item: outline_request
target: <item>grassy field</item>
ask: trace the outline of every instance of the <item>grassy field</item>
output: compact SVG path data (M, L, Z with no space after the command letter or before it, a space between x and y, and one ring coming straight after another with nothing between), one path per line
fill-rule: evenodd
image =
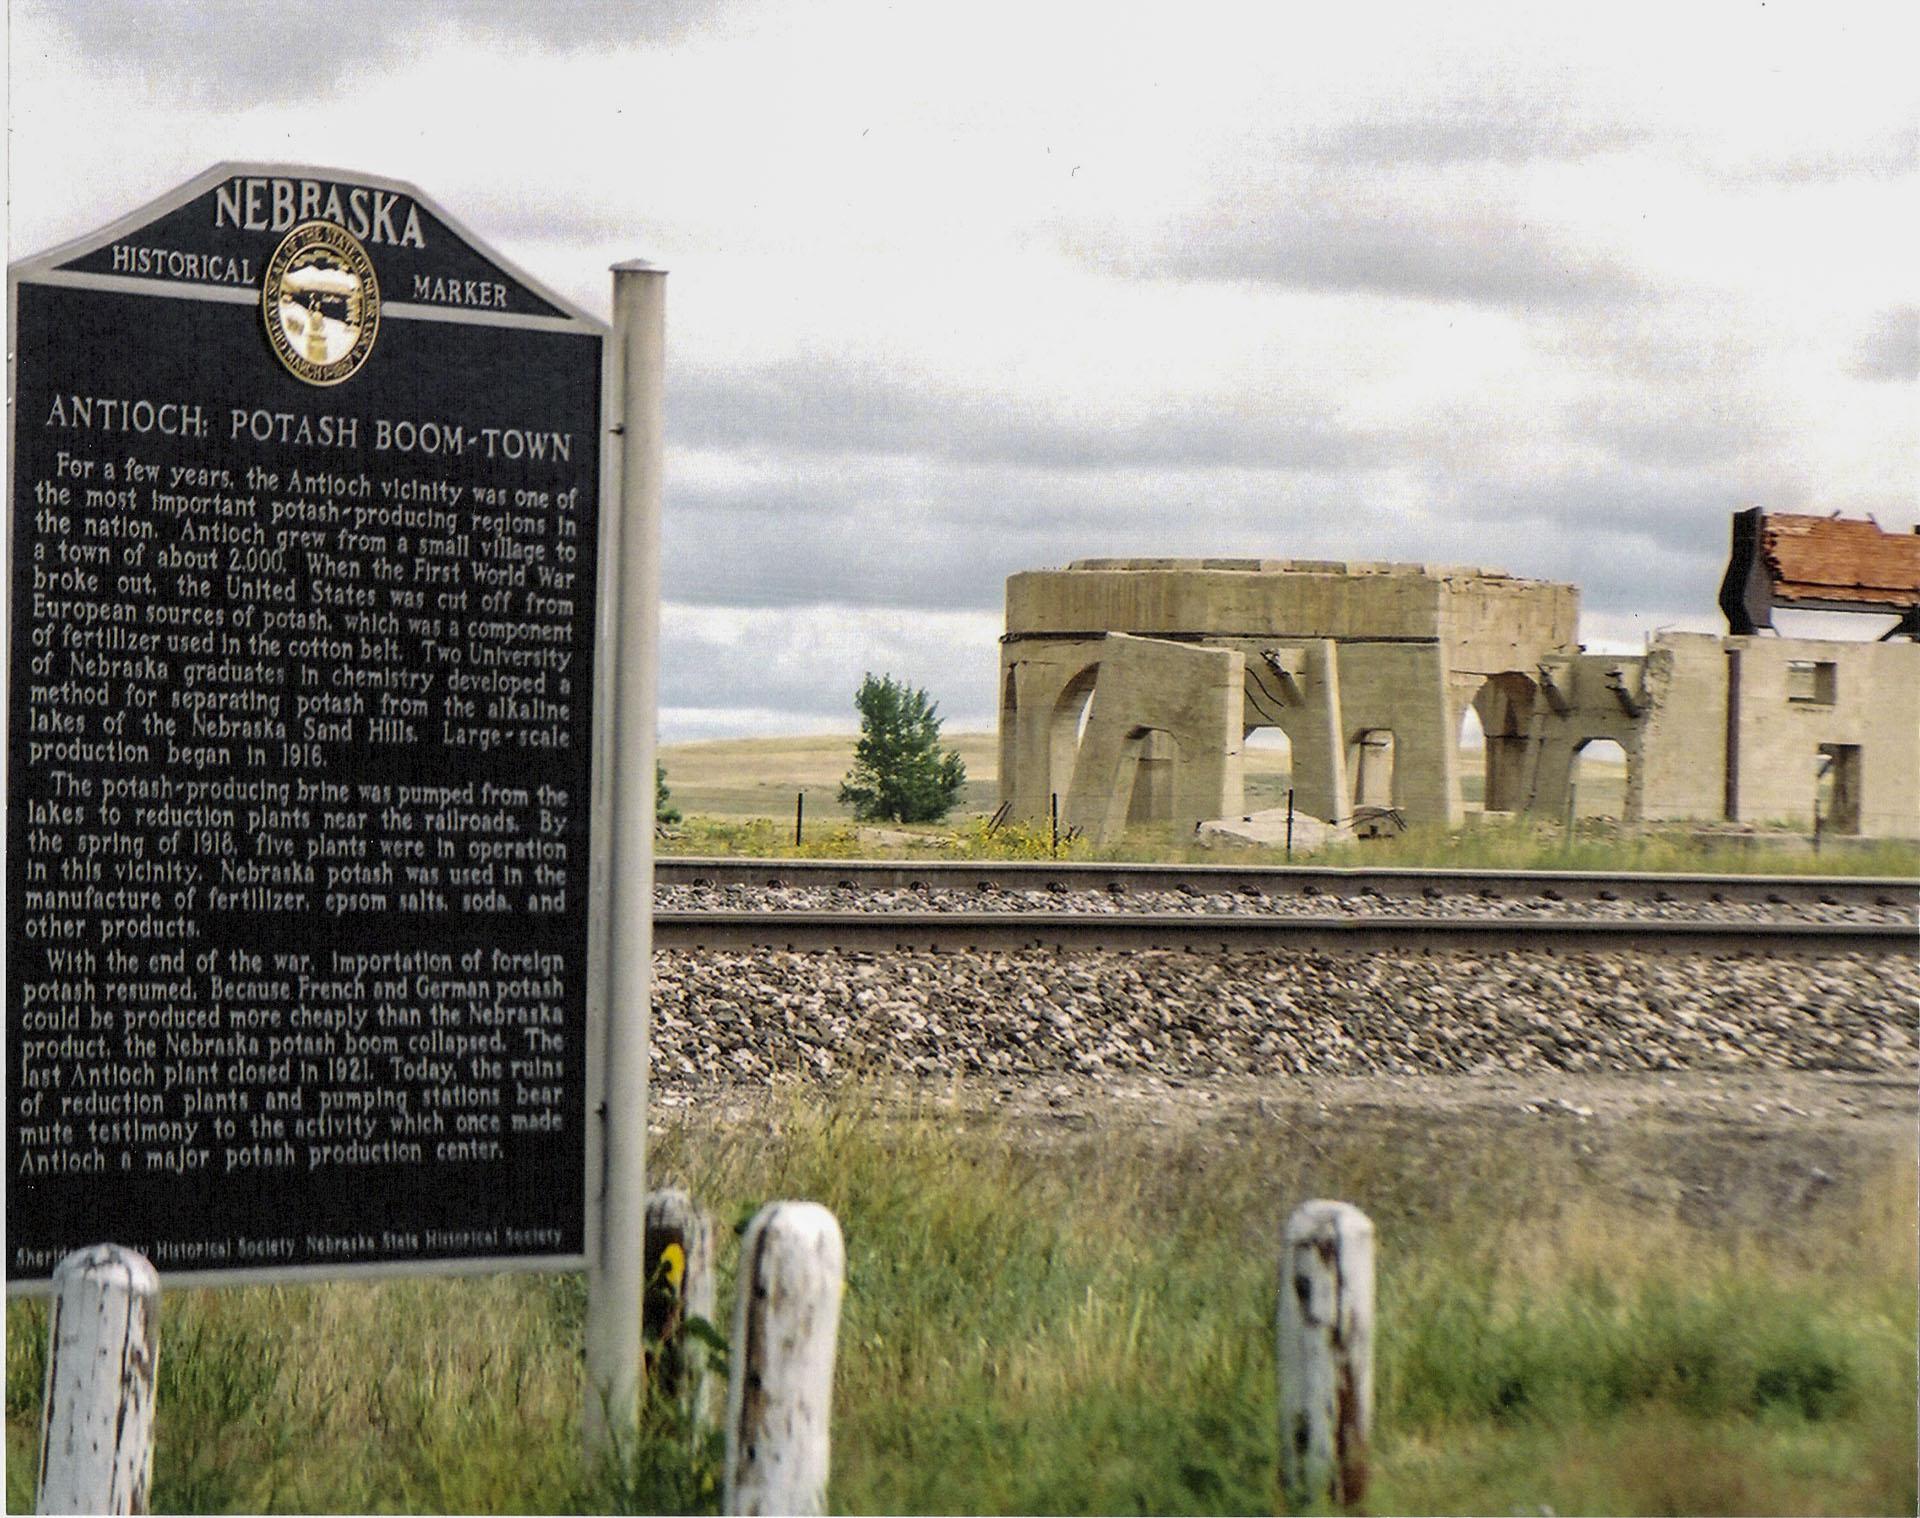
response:
M1657 1141L1673 1163L1698 1163L1701 1147L1635 1126L1505 1130L1376 1107L1331 1124L1309 1102L1240 1124L1045 1124L922 1104L886 1104L859 1087L679 1112L654 1138L649 1174L691 1184L721 1220L723 1273L732 1267L730 1225L773 1196L816 1198L841 1218L850 1260L835 1393L833 1509L858 1512L1256 1512L1276 1505L1275 1238L1287 1209L1312 1194L1355 1200L1381 1234L1378 1405L1372 1512L1914 1512L1915 1180L1910 1145L1858 1146L1824 1198L1777 1190L1742 1142L1700 1188L1708 1204L1646 1200L1638 1146ZM155 1510L711 1511L711 1450L696 1469L654 1447L619 1470L586 1471L576 1455L583 1289L570 1276L170 1293L163 1314ZM8 1506L28 1507L45 1331L39 1303L8 1304Z
M851 821L851 812L837 801L838 786L851 766L855 735L725 740L663 746L660 752L675 802L685 813L725 819L793 819L795 791L806 791L805 815L825 821ZM992 733L947 734L945 743L961 752L968 783L956 811L960 815L991 812L998 800L998 738ZM1282 750L1250 746L1244 753L1245 801L1249 811L1285 805L1290 763ZM1624 793L1624 766L1595 760L1583 763L1579 802L1582 816L1617 816ZM1476 763L1466 765L1462 788L1470 806L1480 801L1483 777Z
M793 823L796 792L805 790L805 817L825 823L850 821L852 813L836 799L839 785L851 767L855 734L822 737L728 740L663 746L660 753L674 802L685 814L732 820L761 817ZM990 812L997 803L997 738L991 734L948 734L944 743L959 750L966 766L967 782L957 813Z
M1049 854L1052 840L1033 830L1012 828L987 836L981 824L998 802L997 739L991 734L948 735L967 765L967 789L949 822L937 825L857 825L835 795L852 759L854 735L723 741L666 746L661 752L673 800L686 819L661 842L665 853L763 855L1017 857ZM1313 864L1509 869L1538 868L1920 876L1920 845L1888 842L1831 847L1814 856L1798 838L1782 846L1700 835L1678 826L1626 830L1616 823L1624 795L1624 767L1597 759L1584 761L1576 794L1580 818L1571 839L1560 821L1473 816L1463 831L1419 827L1402 836L1343 844L1312 858ZM1095 850L1076 840L1063 847L1063 857L1195 862L1279 858L1279 849L1207 849L1166 827L1134 827L1115 843ZM1284 751L1251 747L1245 754L1245 804L1249 811L1284 805L1289 776ZM1478 805L1482 779L1474 754L1467 754L1462 785L1469 809ZM805 791L805 829L801 848L793 847L795 792Z

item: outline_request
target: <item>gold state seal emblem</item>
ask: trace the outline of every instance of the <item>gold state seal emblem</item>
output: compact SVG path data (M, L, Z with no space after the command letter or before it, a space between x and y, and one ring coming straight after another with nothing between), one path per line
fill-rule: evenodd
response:
M263 290L263 314L270 343L283 364L300 379L313 385L333 385L345 380L361 367L373 347L380 314L380 294L372 264L361 242L335 223L315 220L295 226L278 246L268 263Z

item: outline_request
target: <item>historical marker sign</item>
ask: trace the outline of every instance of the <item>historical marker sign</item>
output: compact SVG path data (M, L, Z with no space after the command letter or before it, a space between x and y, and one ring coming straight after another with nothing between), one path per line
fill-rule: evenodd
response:
M14 269L9 631L7 1246L9 1283L43 1282L66 1251L107 1239L142 1250L167 1274L413 1267L456 1261L583 1263L588 1251L589 1091L589 910L605 329L489 252L408 185L330 171L222 166L107 230Z

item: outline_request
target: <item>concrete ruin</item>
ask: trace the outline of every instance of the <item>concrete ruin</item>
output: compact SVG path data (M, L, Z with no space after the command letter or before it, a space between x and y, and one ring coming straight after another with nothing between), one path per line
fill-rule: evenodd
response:
M1409 821L1461 826L1467 814L1461 768L1478 757L1486 812L1564 815L1581 751L1596 741L1617 741L1626 758L1625 822L1695 820L1814 827L1872 837L1920 838L1920 644L1662 633L1638 656L1588 654L1577 643L1577 588L1479 569L1321 560L1090 560L1010 577L1001 661L1000 796L1018 818L1043 824L1057 804L1061 825L1109 842L1129 823L1159 823L1187 832L1206 820L1244 815L1244 749L1250 734L1271 726L1287 736L1296 809L1341 827L1361 808L1393 807ZM1735 526L1735 565L1741 564L1742 537L1800 545L1800 564L1824 563L1829 583L1783 580L1763 551L1751 555L1736 594L1741 607L1820 603L1906 614L1920 601L1920 575L1872 554L1876 577L1848 576L1859 534L1837 556L1795 518L1783 535L1742 513ZM1485 736L1481 755L1462 754L1459 735L1471 707Z

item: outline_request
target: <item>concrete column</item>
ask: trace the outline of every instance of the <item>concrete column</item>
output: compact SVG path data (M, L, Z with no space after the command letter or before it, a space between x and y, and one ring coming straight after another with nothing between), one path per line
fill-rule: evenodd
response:
M999 702L998 757L998 800L1003 804L1015 801L1015 787L1018 770L1018 683L1014 666L1013 645L1002 645L998 692Z
M1457 728L1450 726L1451 706L1442 648L1436 643L1349 643L1340 647L1341 694L1349 743L1365 731L1384 729L1394 733L1393 804L1404 812L1409 823L1434 823L1458 828L1464 821L1458 778Z
M1008 654L1015 682L1017 715L1014 723L1012 777L1001 777L1002 796L1014 800L1014 816L1035 826L1048 820L1050 794L1059 792L1064 807L1074 767L1075 751L1072 729L1055 732L1061 698L1070 684L1099 661L1101 644L1086 642L1050 642L1035 640L1012 645ZM1009 746L1003 732L1002 752Z
M1208 818L1239 815L1245 798L1242 747L1245 665L1240 651L1113 635L1105 639L1096 698L1076 760L1072 783L1063 807L1063 819L1100 842L1111 841L1125 825L1146 729L1167 733L1175 752L1170 823L1183 831Z
M1461 794L1458 741L1459 719L1453 705L1443 649L1422 646L1414 662L1417 672L1406 705L1412 718L1406 738L1400 738L1396 728L1396 803L1413 819L1439 822L1450 829L1464 825L1464 807Z
M1316 640L1304 645L1305 661L1302 682L1303 705L1288 708L1286 732L1291 746L1292 778L1296 809L1339 826L1352 816L1345 749L1338 645L1330 640Z

